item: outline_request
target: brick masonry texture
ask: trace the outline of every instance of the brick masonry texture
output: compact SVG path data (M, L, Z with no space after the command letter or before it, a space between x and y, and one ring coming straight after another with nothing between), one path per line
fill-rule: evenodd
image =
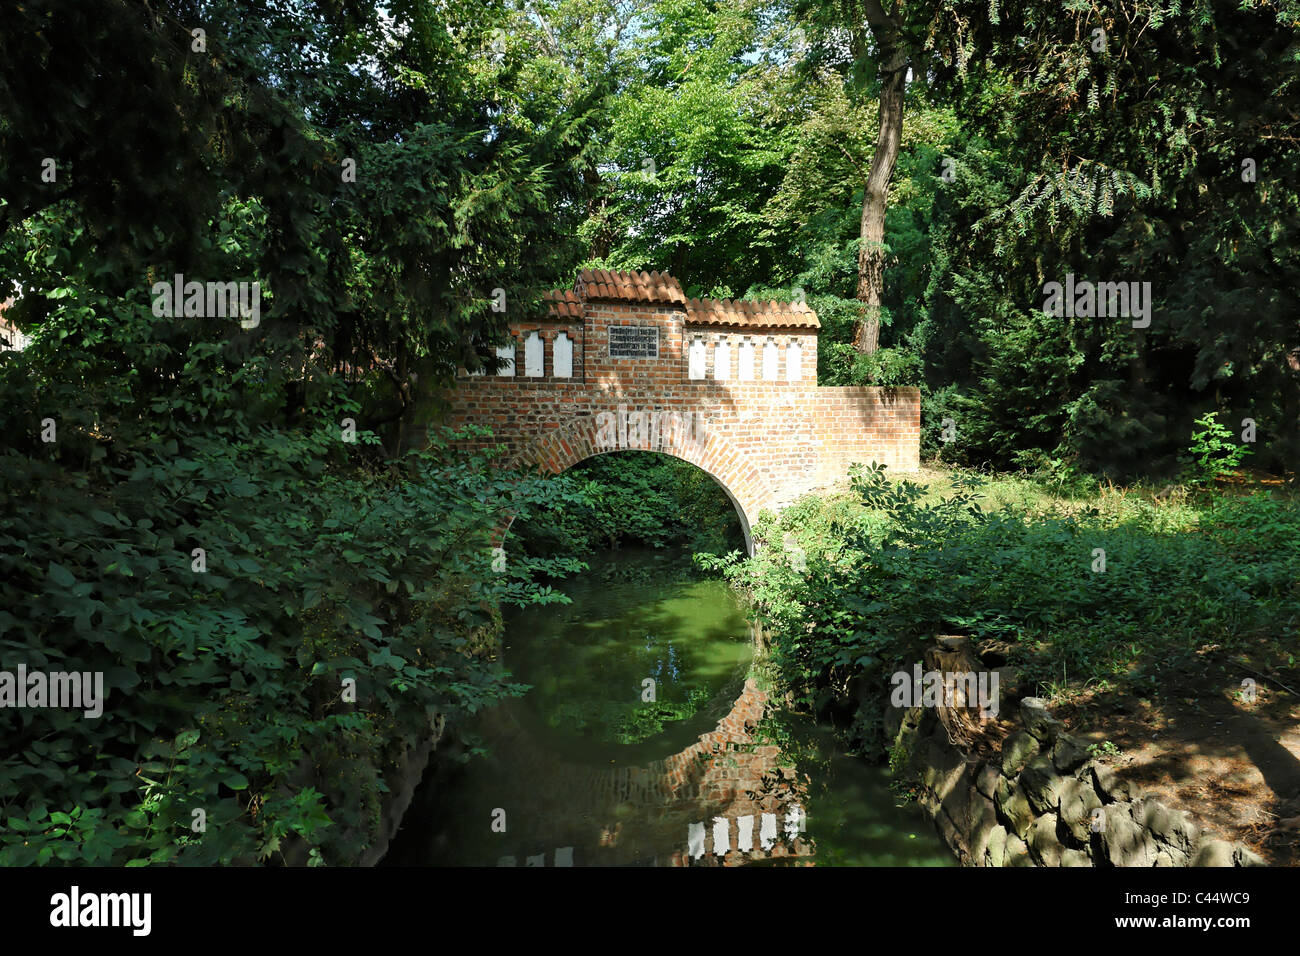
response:
M561 307L546 319L514 324L515 376L463 376L441 397L446 405L445 424L455 427L471 424L491 427L494 439L465 442L466 447L506 446L508 464L560 472L589 457L609 451L638 449L663 452L695 464L718 481L736 504L746 535L761 509L780 510L802 494L831 485L846 474L850 464L878 462L897 472L919 468L920 398L917 388L819 387L816 380L817 330L789 324L792 305L761 306L746 313L747 325L736 329L691 322L685 302L595 301L577 290L554 294ZM620 358L609 355L609 328L618 325L657 328L658 356L651 358ZM655 274L649 283L632 274L601 274L601 288L609 293L612 276L632 277L612 283L620 293L635 295L640 287L661 301L676 288L676 280ZM554 376L553 343L561 331L573 342L573 377ZM544 375L525 376L524 343L533 331L544 341ZM698 337L706 347L706 379L689 378L688 347ZM753 380L740 380L738 365L741 341L753 344ZM787 380L788 345L800 344L802 374L796 382ZM724 381L714 378L719 343L730 344L730 374ZM769 340L777 346L776 380L763 380L763 354ZM638 413L654 413L654 427L637 428Z

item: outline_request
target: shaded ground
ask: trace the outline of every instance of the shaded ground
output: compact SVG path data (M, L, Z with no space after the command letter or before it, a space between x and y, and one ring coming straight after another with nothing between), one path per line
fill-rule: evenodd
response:
M1052 708L1073 733L1097 747L1098 762L1113 767L1120 776L1170 806L1188 812L1201 827L1246 844L1273 865L1300 865L1300 693L1300 665L1294 656L1300 649L1261 644L1249 655L1227 654L1214 645L1201 649L1199 664L1168 675L1160 699L1143 698L1120 690L1104 693L1090 691L1054 700Z

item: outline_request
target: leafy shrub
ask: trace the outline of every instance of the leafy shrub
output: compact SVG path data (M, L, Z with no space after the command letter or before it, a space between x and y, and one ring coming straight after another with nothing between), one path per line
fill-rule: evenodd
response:
M714 479L692 464L667 455L636 451L601 455L578 464L560 477L572 491L569 497L538 513L534 521L520 522L511 530L527 553L538 555L586 555L597 550L635 542L656 548L679 547L694 551L719 553L743 547L744 542L734 505Z
M1184 481L1194 485L1207 485L1233 472L1253 450L1247 445L1235 441L1231 432L1217 420L1213 413L1207 413L1195 422L1197 429L1193 432L1187 453L1182 459L1184 466Z
M342 439L340 420L362 416L338 380L321 370L311 408L284 422L293 342L233 355L228 330L156 320L140 296L121 297L69 287L26 351L0 355L0 426L12 440L0 456L0 656L4 669L102 673L107 700L100 719L60 708L0 708L0 863L243 863L279 859L290 837L326 863L350 863L374 839L385 772L407 740L426 734L437 715L452 721L522 689L488 659L501 602L557 601L560 597L531 583L535 572L563 573L573 562L515 559L494 571L493 537L503 514L563 498L567 489L549 480L492 472L486 460L452 456L445 441L398 459L382 455L375 435L359 429L355 444ZM40 438L46 417L54 420L56 441ZM355 703L342 694L345 677L356 680Z
M1293 545L1264 552L1246 548L1239 532L1252 510L1266 515L1279 540L1300 530L1300 510L1293 504L1224 504L1207 515L1204 528L1172 527L1150 506L1114 516L1093 508L1032 511L1014 502L991 514L981 508L977 476L958 476L956 491L934 503L922 504L926 489L910 481L887 481L882 467L854 470L851 499L805 498L777 519L767 518L756 532L762 548L751 561L724 560L715 564L752 595L754 607L771 639L773 656L784 678L813 710L846 703L853 683L877 689L869 696L883 706L891 672L912 666L934 634L955 633L1010 642L1027 679L1034 681L1099 678L1156 680L1166 669L1187 661L1198 646L1215 641L1226 647L1259 628L1295 628L1295 582L1300 579L1300 551ZM1098 548L1105 550L1105 572L1092 570ZM795 546L806 560L790 560Z
M522 690L483 656L495 628L498 602L556 599L527 583L535 564L492 573L491 536L500 513L552 492L545 484L502 484L470 463L452 464L420 452L400 466L351 469L336 460L335 435L320 427L295 434L267 431L234 445L194 440L162 454L130 454L117 484L92 486L11 451L5 453L1 567L5 668L104 673L107 701L99 720L58 709L0 711L6 748L0 780L0 860L9 865L50 862L245 862L270 858L293 833L334 863L353 860L374 835L383 773L407 738L428 733L435 714L453 720ZM203 548L206 573L194 572L193 547ZM345 677L356 680L355 704L340 691ZM204 833L190 829L196 809L207 815Z

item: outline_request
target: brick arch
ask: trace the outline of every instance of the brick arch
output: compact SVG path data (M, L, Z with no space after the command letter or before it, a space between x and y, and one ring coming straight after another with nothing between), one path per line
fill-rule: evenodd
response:
M749 555L755 553L751 525L762 509L774 506L777 500L774 490L762 474L737 448L715 429L706 429L702 440L694 440L682 429L675 429L656 441L646 440L608 447L599 440L600 428L596 415L587 415L570 424L558 427L527 443L511 460L510 465L517 468L534 467L557 475L590 458L621 451L650 451L672 456L700 468L719 485L735 507Z

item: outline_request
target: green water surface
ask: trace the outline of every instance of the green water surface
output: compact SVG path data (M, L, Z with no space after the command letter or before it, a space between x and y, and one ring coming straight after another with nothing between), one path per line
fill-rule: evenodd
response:
M710 800L720 768L734 759L724 754L697 792L656 790L678 754L692 754L691 769L704 762L690 747L730 713L747 685L767 690L761 661L756 661L753 634L734 594L725 583L683 575L680 556L647 551L621 551L590 558L591 571L562 585L573 603L525 609L508 620L502 659L517 680L533 686L526 696L483 713L473 729L489 752L459 762L453 750L440 752L391 847L387 863L413 865L555 865L557 850L576 865L684 865L688 826L734 810L734 804ZM735 771L729 784L743 792L766 794L776 807L802 806L806 825L796 850L800 864L877 866L944 866L956 864L916 805L905 804L890 790L887 772L845 753L830 730L769 703L741 754L761 745L780 748L774 759L769 748L761 771ZM746 865L782 865L790 861L755 853ZM690 857L689 865L713 862Z
M591 570L562 588L574 603L525 609L509 620L503 658L518 680L533 685L520 710L538 742L571 760L590 763L634 764L666 757L690 745L729 711L743 687L754 650L750 629L730 587L719 580L696 580L685 575L678 555L648 551L610 552L590 560Z

